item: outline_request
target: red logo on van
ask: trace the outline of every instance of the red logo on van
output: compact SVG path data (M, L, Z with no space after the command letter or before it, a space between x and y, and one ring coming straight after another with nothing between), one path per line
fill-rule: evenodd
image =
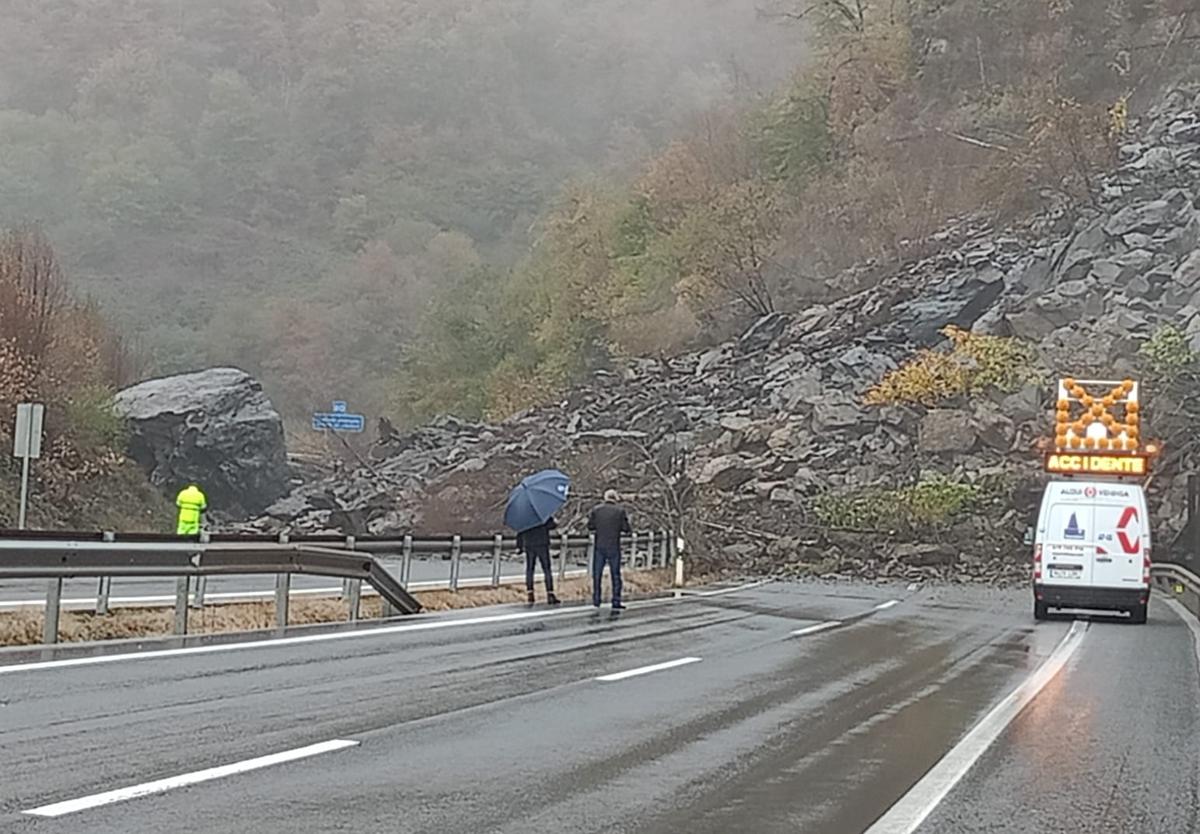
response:
M1126 507L1118 523L1117 537L1123 549L1126 554L1137 554L1140 549L1140 525L1137 510L1133 507ZM1137 526L1133 531L1128 530L1131 521ZM1133 538L1129 537L1132 531Z
M1085 496L1089 498L1093 498L1096 496L1097 492L1096 488L1090 486L1085 488L1084 492Z

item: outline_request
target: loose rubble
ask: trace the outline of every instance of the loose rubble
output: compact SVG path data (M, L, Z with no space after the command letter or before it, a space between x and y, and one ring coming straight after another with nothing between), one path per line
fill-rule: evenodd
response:
M717 563L767 574L1002 583L1026 578L1024 532L1031 520L1042 480L1036 442L1048 430L1048 390L1036 385L930 409L866 406L865 391L921 348L939 345L946 325L1031 341L1045 370L1109 377L1133 373L1137 348L1161 324L1171 322L1187 333L1195 350L1200 346L1200 95L1178 89L1146 116L1137 139L1121 147L1121 166L1104 180L1101 204L1072 219L1064 210L1049 211L1017 229L999 230L970 218L936 235L937 253L903 265L862 291L860 269L836 278L842 299L795 313L766 316L731 343L667 360L635 359L616 369L602 370L559 402L490 426L447 418L387 442L372 467L304 484L266 509L248 529L390 534L413 532L490 533L500 528L500 505L510 486L529 470L557 465L574 475L578 496L566 513L568 523L609 485L629 495L642 524L685 528L690 546ZM812 498L821 493L906 484L936 472L970 483L1002 475L1012 494L926 541L904 541L887 531L830 531L811 516ZM1168 470L1155 486L1166 527L1177 526L1182 512L1182 476Z

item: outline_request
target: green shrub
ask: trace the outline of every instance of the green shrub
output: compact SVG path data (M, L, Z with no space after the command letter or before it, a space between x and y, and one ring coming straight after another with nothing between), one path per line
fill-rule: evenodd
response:
M112 391L104 385L89 385L72 392L66 403L67 430L79 447L97 451L102 450L124 451L128 437L128 430L125 421L115 411Z
M828 493L817 498L813 509L817 519L825 526L856 529L921 531L946 528L978 504L986 491L983 487L954 480L941 476L930 476L910 486L896 489L869 489L846 493Z
M1139 349L1139 357L1149 372L1159 381L1170 383L1177 381L1182 374L1196 362L1197 356L1191 349L1187 336L1175 326L1168 324L1158 329Z

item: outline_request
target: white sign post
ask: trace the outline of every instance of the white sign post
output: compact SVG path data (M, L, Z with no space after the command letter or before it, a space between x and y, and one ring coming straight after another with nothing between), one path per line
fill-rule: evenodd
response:
M26 525L30 461L40 457L42 442L43 423L45 407L41 404L23 403L17 406L14 434L14 457L22 459L22 468L18 525L18 529L25 529Z

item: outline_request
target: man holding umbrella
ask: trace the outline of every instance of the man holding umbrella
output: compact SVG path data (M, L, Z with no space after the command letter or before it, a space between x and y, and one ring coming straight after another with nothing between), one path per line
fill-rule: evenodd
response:
M545 470L525 478L508 497L504 518L506 525L518 532L517 549L526 555L526 584L529 603L535 602L534 587L535 564L540 562L543 571L549 605L557 605L561 602L554 594L553 575L550 557L550 531L557 528L553 516L566 503L569 493L569 477L557 470Z
M540 563L544 578L548 604L553 606L561 603L554 593L553 573L550 554L550 532L558 526L553 518L549 518L545 523L517 533L517 549L525 554L525 575L528 603L532 605L536 602L534 588L535 562Z

